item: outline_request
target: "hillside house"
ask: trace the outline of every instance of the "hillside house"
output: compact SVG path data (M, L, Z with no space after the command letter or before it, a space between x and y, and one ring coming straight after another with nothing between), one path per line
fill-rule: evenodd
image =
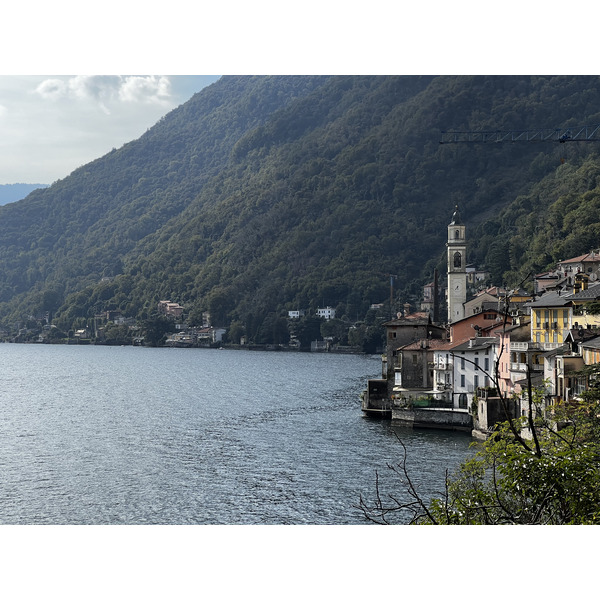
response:
M170 317L176 318L180 318L183 314L184 308L177 303L169 301L158 301L158 309L159 313L163 314Z
M490 272L483 270L478 270L475 265L470 264L466 266L466 270L467 282L470 287L474 288L483 284L490 278Z
M317 308L317 316L323 318L327 320L332 319L336 318L335 317L336 310L333 308L328 306L324 308Z
M556 273L566 279L573 278L578 274L584 274L588 276L590 282L594 282L599 280L600 270L600 250L594 250L589 253L570 259L557 262Z

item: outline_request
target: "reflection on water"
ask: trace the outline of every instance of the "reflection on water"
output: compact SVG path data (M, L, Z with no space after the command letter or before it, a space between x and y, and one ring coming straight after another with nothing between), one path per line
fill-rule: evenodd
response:
M49 346L2 344L0 348L0 470L0 524L337 524L366 523L357 506L359 495L373 491L375 469L382 473L402 456L395 431L408 447L408 465L411 475L426 493L442 488L446 468L452 469L469 453L470 436L461 433L397 429L387 423L363 417L358 396L367 378L376 376L381 368L377 357L293 353L99 347Z

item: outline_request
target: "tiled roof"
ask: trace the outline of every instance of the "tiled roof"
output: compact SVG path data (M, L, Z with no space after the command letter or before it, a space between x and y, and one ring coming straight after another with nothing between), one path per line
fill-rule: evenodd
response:
M418 340L405 345L399 348L401 350L419 350L423 349L422 344L423 341L426 341L427 343L426 349L431 350L449 349L453 346L449 342L445 340L435 339L428 339L426 340Z
M584 254L577 257L561 261L559 261L559 264L577 263L582 262L600 262L600 254L594 252L590 253Z

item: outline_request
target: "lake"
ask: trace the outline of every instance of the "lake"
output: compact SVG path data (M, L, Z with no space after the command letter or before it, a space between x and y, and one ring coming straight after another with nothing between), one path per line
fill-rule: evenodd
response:
M66 525L141 524L176 525L211 524L366 524L366 519L357 506L360 496L373 497L376 470L393 489L393 477L386 464L398 462L403 454L396 433L407 447L409 473L425 494L443 490L446 469L453 470L469 453L470 436L464 433L400 428L362 416L359 396L368 378L377 377L381 368L379 356L205 349L160 349L129 347L0 344L0 524Z

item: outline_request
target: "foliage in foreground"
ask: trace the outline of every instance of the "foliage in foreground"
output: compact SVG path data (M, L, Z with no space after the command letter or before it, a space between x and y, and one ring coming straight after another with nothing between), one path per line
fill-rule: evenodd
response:
M524 418L499 426L492 436L480 445L475 455L463 463L455 475L446 477L445 490L440 496L427 502L421 496L411 480L406 468L406 450L404 446L404 459L397 465L388 465L399 478L409 500L401 499L394 495L382 496L377 478L375 500L371 505L361 497L360 506L368 520L380 523L408 522L412 524L548 524L600 524L600 424L599 391L585 392L580 403L558 406L549 420L541 417L535 420L535 434L529 439L522 436L528 424Z

